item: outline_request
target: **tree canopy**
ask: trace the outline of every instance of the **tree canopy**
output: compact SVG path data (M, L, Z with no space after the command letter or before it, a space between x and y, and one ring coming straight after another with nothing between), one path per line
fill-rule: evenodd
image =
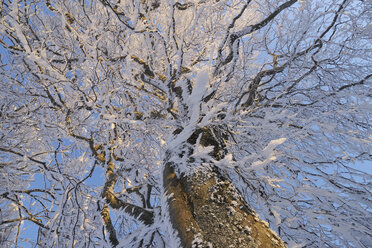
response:
M356 167L354 162L367 161L371 167L371 105L372 49L371 2L355 0L280 0L200 0L196 1L124 0L2 0L0 4L0 210L0 244L5 247L28 243L42 247L179 247L179 240L170 220L168 201L171 197L163 185L163 175L167 162L171 162L176 174L186 176L209 170L216 170L230 180L249 206L259 214L289 247L372 247L372 176ZM38 228L31 238L27 233L30 228Z

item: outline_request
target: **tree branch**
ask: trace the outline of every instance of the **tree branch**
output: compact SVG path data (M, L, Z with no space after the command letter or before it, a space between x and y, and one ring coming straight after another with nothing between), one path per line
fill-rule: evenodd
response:
M230 52L229 53L223 61L218 64L216 71L221 66L225 65L231 62L233 58L234 48L233 50L233 45L236 40L246 35L254 32L264 27L285 9L291 6L298 1L296 0L291 0L286 2L281 5L271 14L266 18L257 24L251 25L247 27L242 30L232 33L229 37L228 44Z
M254 25L251 25L247 27L242 30L235 32L231 35L231 43L235 41L237 39L241 37L254 32L264 27L271 21L279 14L285 9L286 9L291 6L298 1L296 0L291 0L286 2L281 5L272 13L266 18L260 22Z
M106 201L109 205L111 207L118 210L122 209L128 214L136 218L144 223L144 224L149 225L153 224L154 218L154 213L149 210L124 201L118 198L114 192L114 188L117 181L117 176L114 172L114 163L111 161L109 161L107 166L106 173L107 178L102 192L102 196Z
M109 239L114 248L115 247L119 244L119 242L117 238L116 231L112 223L109 210L109 208L105 203L103 210L101 211L101 215L104 222L106 228L109 233Z

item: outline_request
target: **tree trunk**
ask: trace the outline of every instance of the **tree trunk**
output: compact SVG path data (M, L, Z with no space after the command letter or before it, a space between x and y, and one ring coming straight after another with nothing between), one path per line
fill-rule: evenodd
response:
M252 210L244 200L240 193L230 181L219 173L217 169L213 170L199 171L191 175L186 175L177 176L174 169L175 165L171 162L166 162L164 170L163 181L165 189L170 197L168 201L171 222L178 233L182 246L187 248L196 247L219 247L224 248L231 247L236 248L240 247L244 248L255 247L287 247L284 243L269 227L267 223L259 219L258 215ZM210 130L206 132L202 131L203 135L200 144L206 146L216 141L216 138L212 138ZM211 155L216 158L222 152L217 150L223 148L215 143L215 148ZM187 142L192 144L192 136ZM200 135L200 130L195 133Z
M164 171L164 184L168 193L173 195L168 201L171 221L174 227L177 231L183 247L219 247L223 248L228 247L240 247L244 248L253 247L286 247L282 240L270 229L267 223L259 219L258 215L246 204L240 194L231 183L216 172L211 171L205 172L199 172L191 176L178 178L170 164L168 163Z

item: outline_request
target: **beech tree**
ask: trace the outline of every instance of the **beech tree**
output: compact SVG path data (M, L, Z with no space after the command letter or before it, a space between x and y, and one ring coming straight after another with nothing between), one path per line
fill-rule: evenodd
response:
M2 0L0 7L1 84L0 101L0 241L2 248L27 244L40 247L332 247L372 247L372 176L354 165L358 160L371 167L371 43L371 2L354 0L228 0L167 1L153 0Z

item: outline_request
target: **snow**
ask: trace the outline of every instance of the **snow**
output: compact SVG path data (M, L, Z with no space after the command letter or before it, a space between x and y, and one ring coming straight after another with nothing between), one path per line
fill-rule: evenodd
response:
M234 33L236 36L241 37L248 34L252 31L252 27L251 26L247 26L247 27L243 29L240 31Z
M286 138L279 138L281 139L271 140L269 143L263 150L263 152L266 156L267 155L271 154L274 149L279 145L285 142L286 140Z
M209 81L209 68L205 68L198 71L196 78L196 82L195 86L192 91L192 93L188 99L187 102L189 106L190 112L189 116L190 118L190 125L196 125L197 122L200 116L201 101L207 88Z
M198 121L200 116L201 101L207 88L209 80L209 69L207 68L199 70L195 78L196 82L191 94L187 99L187 103L189 107L189 121L181 133L174 137L168 142L170 147L177 147L190 137L193 132L197 126Z
M91 146L102 145L106 160L114 158L118 180L113 187L121 199L143 207L143 202L138 193L129 193L128 187L137 187L144 196L150 195L150 203L156 213L154 225L145 226L120 211L112 211L112 217L122 247L139 246L139 236L149 243L153 234L160 247L180 247L180 242L170 220L162 178L164 159L175 163L177 172L194 173L198 170L217 166L222 175L230 179L244 198L276 231L281 230L290 247L314 246L321 247L325 245L343 247L368 245L371 211L370 174L371 128L370 72L371 64L368 37L370 30L367 1L348 1L323 39L323 47L318 47L316 41L332 22L342 1L301 1L301 6L285 10L263 29L252 32L252 26L272 13L280 2L271 0L261 6L252 2L232 29L228 29L232 19L247 2L197 1L186 10L178 10L171 1L148 9L139 1L116 1L120 17L100 1L64 1L51 1L57 11L51 11L37 1L8 1L8 5L3 4L0 29L1 36L0 97L0 186L11 199L16 199L33 214L44 213L40 216L49 231L43 232L44 246L81 244L92 241L96 247L110 247L99 209L104 203L101 196L107 164L97 160ZM209 155L214 148L201 146L201 135L193 145L186 141L197 129L212 127L224 133L227 154L218 161ZM261 72L273 69L275 56L284 70L274 75L263 77L258 84L257 92L262 96L259 103L244 110L234 107L243 92L249 92L252 80ZM130 58L133 54L146 63L156 74L168 77L164 82L156 76L146 83L140 77L144 67ZM3 197L0 202L3 213L0 222L12 216L15 202ZM66 28L66 12L77 18L69 32ZM23 227L34 225L28 221L18 221L21 225L19 243L27 231ZM221 201L225 198L214 188L210 200ZM225 43L228 34L242 37L233 44ZM19 190L39 188L46 191L28 195ZM216 66L231 52L233 57L230 63ZM183 88L182 98L173 93L174 86ZM152 111L161 114L162 118L150 118ZM130 23L135 31L131 30L119 20ZM232 200L231 207L238 207L239 200ZM213 92L208 103L202 100ZM184 72L176 71L185 67L191 71ZM166 113L171 106L176 114ZM53 98L48 97L45 90L50 90ZM28 215L21 206L22 217ZM146 19L146 23L140 19L140 12ZM8 238L14 243L16 234ZM226 114L224 118L217 118L220 113ZM176 129L183 131L173 136Z
M203 235L200 233L198 233L194 235L194 238L192 242L192 246L190 247L194 248L197 248L202 246L203 244Z

